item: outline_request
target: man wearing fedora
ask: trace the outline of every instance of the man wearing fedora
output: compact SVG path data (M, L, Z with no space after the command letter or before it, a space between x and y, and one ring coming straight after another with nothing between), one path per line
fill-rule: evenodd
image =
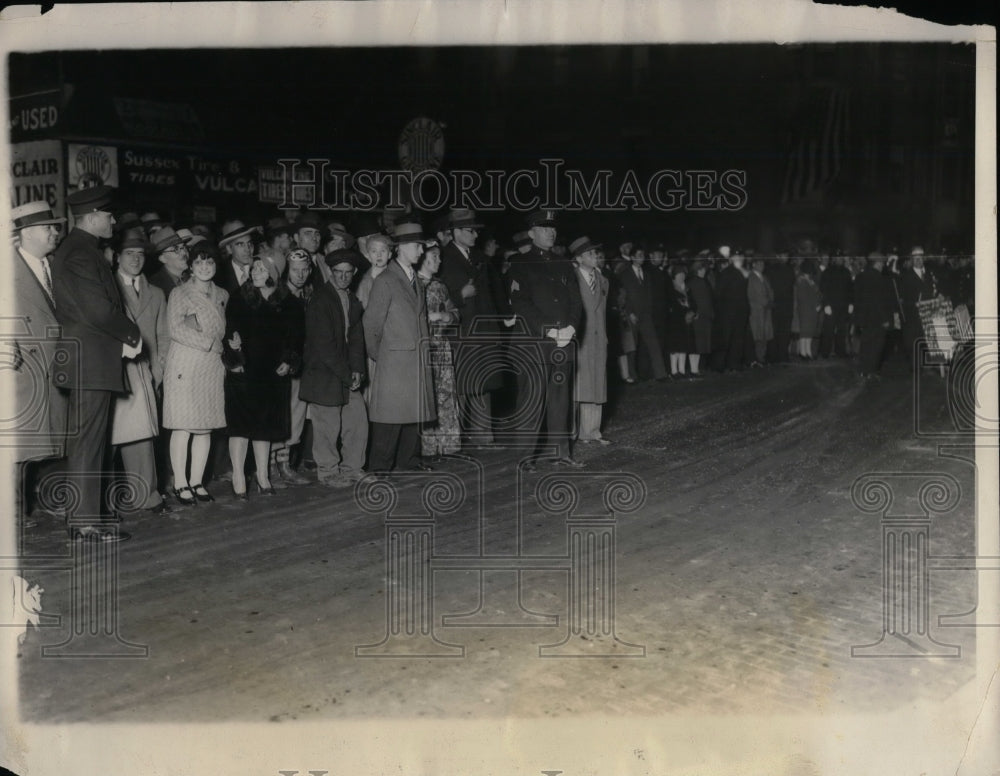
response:
M441 252L440 278L447 288L452 302L460 312L460 340L454 348L456 394L458 398L462 430L468 442L474 445L488 445L493 443L491 392L502 388L502 373L498 368L488 372L484 367L497 347L499 328L496 323L498 311L493 299L499 282L486 256L474 247L482 225L470 209L452 209L448 223L451 239Z
M256 226L247 227L239 219L224 223L219 245L227 260L223 261L221 269L216 275L215 282L227 291L231 297L238 292L239 288L249 280L254 253L254 233L260 230Z
M13 297L17 328L6 343L13 352L13 398L17 437L14 461L25 466L24 475L36 475L40 481L53 472L54 463L34 463L63 456L68 418L67 395L58 388L52 378L52 365L57 352L59 327L53 290L50 257L59 240L60 226L67 219L55 217L47 201L35 201L13 208L12 223L16 246L13 256ZM29 485L20 496L25 515L31 511L26 500L32 489ZM24 485L27 476L18 477L18 488Z
M420 457L420 424L436 420L432 371L428 350L430 337L424 290L416 275L416 266L423 253L426 238L420 223L405 221L394 226L393 237L397 245L397 256L375 280L363 320L366 348L374 363L369 411L372 424L368 470L372 472L388 472L394 468L429 471L431 467L424 465Z
M342 223L334 221L326 225L329 236L323 248L326 256L335 251L346 249L353 249L356 243L355 238L350 234Z
M299 398L309 403L313 429L312 453L316 462L319 483L333 487L348 487L361 477L368 439L368 415L361 388L366 371L362 305L349 288L363 259L351 249L341 249L326 256L332 280L315 290L306 309L306 335Z
M160 431L157 395L162 384L167 351L170 341L165 294L145 278L142 272L149 246L144 237L130 236L121 241L117 253L117 269L115 277L129 316L139 326L143 349L138 358L126 362L126 376L131 393L115 395L112 413L112 444L120 453L124 470L148 486L148 496L139 507L157 514L171 512L160 493L154 445ZM153 234L154 240L168 230L173 234L173 228L164 227Z
M313 272L312 283L314 287L319 287L330 280L330 271L324 259L324 255L320 252L322 237L322 226L319 216L311 211L305 211L300 214L294 223L295 229L293 240L295 246L308 252L312 258L314 268Z
M288 221L284 216L269 218L264 233L265 241L258 251L258 256L267 263L273 279L277 282L285 271L287 257L292 248L292 235L295 231L295 226Z
M573 389L576 333L583 321L583 304L577 278L569 261L557 257L551 252L556 238L556 218L553 210L541 210L529 214L527 224L532 246L521 261L513 263L508 273L509 295L514 314L524 321L532 341L520 346L524 359L534 362L535 369L523 369L518 378L518 415L525 419L521 430L534 453L523 468L530 471L536 468L535 457L543 451L542 420L549 438L546 447L555 447L555 465L577 468L583 465L571 456L570 437L571 393Z
M171 291L185 281L189 275L189 250L182 237L171 227L166 226L154 232L149 249L158 259L162 266L150 276L149 282L163 293L165 298L169 298Z
M128 317L110 266L99 244L99 240L112 238L114 218L110 210L114 189L103 185L73 192L66 198L77 224L56 251L52 267L54 297L57 317L62 328L62 340L76 347L68 351L68 358L54 368L54 379L69 390L70 408L80 419L79 432L67 439L67 479L74 501L67 516L70 537L102 541L119 541L129 536L109 526L102 481L108 462L108 437L112 396L127 391L123 358L135 358L141 352L142 342L139 327Z
M585 235L570 243L569 249L574 259L584 311L583 323L578 334L577 365L574 386L574 397L577 419L576 439L585 443L611 444L601 433L602 409L607 400L607 362L608 342L606 322L609 280L601 274L602 259L600 252L601 245L594 243Z

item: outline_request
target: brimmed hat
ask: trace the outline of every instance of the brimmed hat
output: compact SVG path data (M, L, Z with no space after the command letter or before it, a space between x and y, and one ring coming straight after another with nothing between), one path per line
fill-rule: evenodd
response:
M143 222L141 222L137 213L133 211L128 211L116 217L116 222L113 228L115 232L123 232L131 229L140 228L144 228Z
M298 216L293 225L296 232L303 228L313 228L322 232L322 224L318 214L311 211L305 211Z
M601 248L602 244L593 243L589 237L583 236L570 243L569 249L573 256L577 257L590 250L595 250Z
M461 228L474 228L476 229L483 228L484 224L479 222L474 211L466 208L459 208L450 210L448 217L448 227L452 229Z
M145 253L149 253L153 251L153 247L145 238L138 235L129 235L122 240L118 248L119 253L128 249L141 248Z
M516 247L521 247L531 243L531 239L526 231L522 231L514 234L512 239Z
M203 242L207 242L207 238L203 235L194 233L189 229L185 228L181 228L176 230L177 235L183 240L184 244L190 248Z
M434 219L432 223L432 228L435 234L448 231L451 228L450 223L450 213L447 212Z
M369 237L381 233L382 229L377 215L373 213L364 213L353 220L353 226L354 232L359 240L365 237Z
M109 212L107 207L112 203L116 190L112 186L100 185L87 188L70 193L66 199L73 215L81 215L101 211Z
M394 226L392 237L395 243L398 244L419 242L420 243L425 242L427 238L420 223L414 222L402 222Z
M340 263L348 263L352 265L356 271L362 269L362 257L355 250L345 248L332 251L324 256L324 261L331 270Z
M332 222L326 225L331 236L341 236L345 241L345 246L348 248L352 248L355 244L355 238L348 232L343 224L339 222Z
M556 227L556 211L552 210L538 210L529 214L526 219L529 229L538 226Z
M47 201L33 201L17 207L12 210L12 223L15 231L31 226L56 224L65 222L66 218L56 217Z
M141 215L139 219L140 223L147 231L168 225L169 222L161 218L158 213L150 211Z
M280 234L294 234L297 229L296 225L290 222L283 216L278 216L268 219L265 229L265 233L268 239L270 239Z
M247 227L240 220L234 220L223 225L223 233L221 238L218 243L220 248L240 238L260 231L260 227L256 226Z
M172 227L164 226L151 235L152 250L157 254L159 254L170 248L180 245L185 245L184 241Z

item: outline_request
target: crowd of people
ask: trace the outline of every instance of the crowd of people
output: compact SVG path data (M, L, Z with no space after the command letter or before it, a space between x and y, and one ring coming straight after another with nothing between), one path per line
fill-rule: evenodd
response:
M512 440L528 450L521 467L581 467L575 444L611 445L602 428L609 381L692 379L790 360L858 356L861 376L873 380L893 347L909 358L921 333L917 303L944 295L956 305L973 303L972 259L928 260L919 247L903 255L768 257L725 246L692 254L628 239L612 249L581 235L561 235L557 211L528 213L523 230L504 242L469 209L451 209L428 226L413 215L365 214L350 225L309 210L273 216L261 227L238 220L181 227L150 213L123 212L110 186L74 191L66 198L75 223L66 236L47 202L32 202L13 210L17 312L32 325L15 354L17 407L35 425L19 439L18 460L26 464L24 508L30 510L32 481L61 480L74 495L63 507L70 538L115 542L128 535L108 526L117 520L102 473L118 469L138 484L135 507L159 513L216 500L206 484L227 479L234 500L273 496L277 489L312 483L347 489L367 475L385 478L400 470L430 471L441 456Z

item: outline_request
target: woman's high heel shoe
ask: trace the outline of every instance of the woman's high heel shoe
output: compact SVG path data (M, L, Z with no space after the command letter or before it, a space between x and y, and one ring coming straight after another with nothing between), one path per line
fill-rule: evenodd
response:
M173 489L173 495L181 505L188 506L194 505L197 503L197 499L191 487L190 486L186 486L179 489Z
M234 498L245 502L249 501L249 497L247 491L245 490L242 492L237 492L234 487L233 492Z
M259 493L263 495L276 495L276 490L272 487L268 487L266 488L262 486L259 480L255 478L254 482L256 486Z
M191 485L190 488L198 501L205 502L214 502L214 499L201 483Z

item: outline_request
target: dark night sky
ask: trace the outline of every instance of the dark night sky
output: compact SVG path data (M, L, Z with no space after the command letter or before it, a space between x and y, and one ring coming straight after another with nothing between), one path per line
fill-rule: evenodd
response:
M837 82L850 90L854 163L847 165L841 183L857 198L856 168L865 138L882 148L904 145L917 155L931 153L934 135L913 125L939 122L942 61L956 65L971 96L974 47L936 44L841 44L837 45L662 45L641 48L606 46L461 48L457 47L66 52L48 56L12 56L10 93L17 95L58 77L75 87L63 132L93 138L122 139L114 114L112 97L130 97L189 104L198 113L207 146L264 158L282 155L323 156L348 169L397 167L396 144L404 124L419 115L445 123L446 154L443 169L517 169L552 155L585 172L601 167L649 173L659 169L747 169L753 186L744 220L778 205L797 117L812 84ZM972 127L972 99L948 108ZM680 216L659 216L673 230ZM701 218L687 213L687 224Z

